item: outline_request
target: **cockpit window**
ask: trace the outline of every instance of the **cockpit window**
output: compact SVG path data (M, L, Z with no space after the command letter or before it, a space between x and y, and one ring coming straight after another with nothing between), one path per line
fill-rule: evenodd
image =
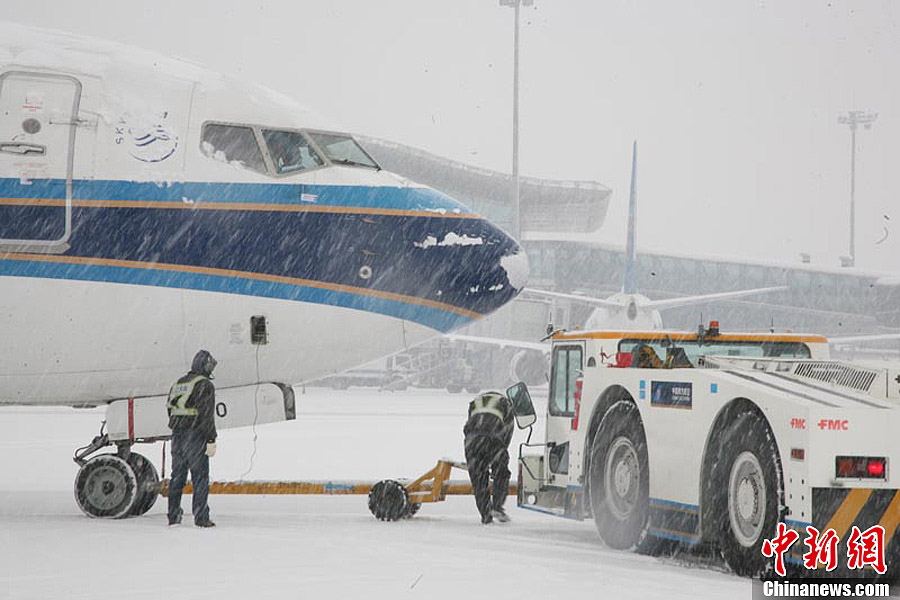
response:
M246 168L258 172L265 173L266 169L262 154L253 131L251 127L210 123L206 123L202 131L201 149L204 155L215 160Z
M276 170L278 174L288 174L321 166L325 163L322 158L318 156L307 140L301 133L293 131L263 130L263 134Z
M343 165L355 165L374 168L379 168L372 158L362 149L352 137L338 134L315 132L308 132L313 141L325 154L332 163Z

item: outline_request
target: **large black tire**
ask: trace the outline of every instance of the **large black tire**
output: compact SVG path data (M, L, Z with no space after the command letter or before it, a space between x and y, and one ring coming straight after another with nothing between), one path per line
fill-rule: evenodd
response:
M75 483L75 496L78 506L86 515L96 518L121 518L129 516L139 496L136 476L131 466L124 460L112 454L103 454L90 459L77 473Z
M592 445L589 472L589 493L595 524L602 539L608 546L618 549L636 548L646 538L649 510L649 484L648 457L646 439L637 407L630 401L621 401L614 404L604 416Z
M728 565L739 576L757 576L765 570L768 560L760 553L764 539L773 537L777 526L779 500L783 489L778 467L777 448L772 433L764 419L750 411L739 415L722 434L718 465L713 471L713 527L718 533L719 546Z
M138 488L138 496L129 515L132 516L139 516L144 514L150 510L157 500L159 493L153 486L159 482L159 475L157 470L151 461L142 455L131 452L126 459L135 474Z
M408 494L404 486L395 480L383 480L376 483L370 491L368 498L368 508L377 519L384 521L394 521L411 516Z

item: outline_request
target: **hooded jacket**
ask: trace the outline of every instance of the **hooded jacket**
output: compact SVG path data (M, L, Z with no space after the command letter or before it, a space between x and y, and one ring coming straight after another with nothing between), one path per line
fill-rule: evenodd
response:
M463 430L465 436L487 436L498 439L506 446L510 443L514 429L514 417L511 403L504 395L495 392L491 392L477 397L470 402L468 412L469 416Z
M167 406L169 417L169 428L173 430L188 429L195 429L200 431L208 443L215 442L217 435L215 424L215 387L211 380L211 374L216 362L208 352L200 350L194 358L191 370L175 382L170 390Z

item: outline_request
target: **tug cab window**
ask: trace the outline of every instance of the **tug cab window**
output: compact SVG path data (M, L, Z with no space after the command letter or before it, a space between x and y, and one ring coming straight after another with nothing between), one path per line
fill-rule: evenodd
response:
M698 365L698 361L701 356L720 356L784 358L809 358L811 354L807 345L799 342L741 341L728 341L708 339L701 342L697 340L679 340L675 341L664 339L624 339L619 344L619 352L634 353L636 362L632 366L647 368L688 368ZM637 364L637 353L651 354L658 357L666 357L664 361L659 358L652 365L647 363Z
M263 135L277 173L282 174L288 174L302 171L322 166L324 162L311 146L302 133L294 131L263 130Z
M552 366L549 406L551 414L555 416L573 416L575 409L575 380L582 375L582 350L580 346L557 346L554 350Z
M266 172L265 162L252 127L211 123L207 123L203 126L201 142L201 150L204 155L214 160L227 163L262 173Z
M324 152L327 158L333 163L341 165L354 165L379 169L375 162L351 136L331 133L307 132L316 145Z

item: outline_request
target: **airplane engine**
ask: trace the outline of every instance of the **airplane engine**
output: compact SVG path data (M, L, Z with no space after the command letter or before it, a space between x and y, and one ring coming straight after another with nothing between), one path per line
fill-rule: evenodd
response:
M549 364L547 354L532 350L522 349L513 354L509 364L509 378L513 381L523 381L532 386L543 384L546 380Z

